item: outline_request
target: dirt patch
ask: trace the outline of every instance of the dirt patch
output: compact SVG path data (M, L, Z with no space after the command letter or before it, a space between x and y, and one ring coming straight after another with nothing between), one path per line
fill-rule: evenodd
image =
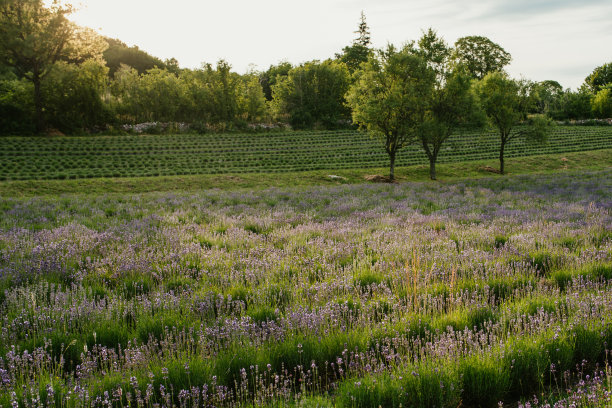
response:
M478 170L482 171L489 172L497 174L501 174L499 170L491 167L489 166L484 166L482 167L478 167Z
M223 176L215 179L215 181L231 182L235 183L239 183L244 181L243 179L237 176L227 175L228 176Z
M389 176L375 175L367 175L363 178L367 181L379 183L397 183L397 180L393 180L388 177Z
M53 137L64 136L66 135L57 129L53 128L48 128L45 132L46 136Z

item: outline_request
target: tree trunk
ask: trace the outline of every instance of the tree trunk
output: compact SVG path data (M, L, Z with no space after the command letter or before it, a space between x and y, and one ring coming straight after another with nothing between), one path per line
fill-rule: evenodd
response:
M36 128L36 132L39 134L44 131L45 127L43 112L42 96L41 91L41 79L39 74L35 73L32 80L34 87L34 96L35 112Z
M392 181L394 180L394 176L395 158L395 152L391 153L389 153L390 159L390 180Z
M436 180L436 171L435 167L436 163L436 159L432 157L429 159L430 163L430 179L432 180Z
M505 141L502 140L501 146L500 149L500 153L499 157L500 163L500 174L504 175L504 155Z

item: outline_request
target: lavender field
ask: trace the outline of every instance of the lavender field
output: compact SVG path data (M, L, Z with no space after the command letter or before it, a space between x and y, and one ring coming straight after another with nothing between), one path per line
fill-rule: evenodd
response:
M347 185L286 189L21 198L0 198L0 407L222 407L226 406L323 407L387 407L610 406L612 322L612 170L485 179L444 184L422 183Z

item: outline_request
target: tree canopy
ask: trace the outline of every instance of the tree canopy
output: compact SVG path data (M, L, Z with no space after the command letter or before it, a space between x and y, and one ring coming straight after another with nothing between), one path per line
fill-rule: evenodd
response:
M594 69L593 72L586 77L585 82L590 88L592 92L597 92L606 87L606 85L612 83L612 62L610 62Z
M84 29L80 30L66 18L72 11L71 5L61 6L55 3L46 8L42 0L0 0L0 60L2 64L12 67L17 75L25 78L34 84L34 101L36 117L36 127L39 132L44 129L43 102L41 91L41 84L44 77L48 74L55 63L62 60L81 62L89 58L99 58L104 49L92 30Z
M484 78L488 73L492 72L501 71L511 60L511 55L500 46L486 37L480 36L467 36L458 39L455 44L452 56L455 64L460 64L465 66L472 77L479 80Z
M550 114L555 107L555 105L563 93L563 88L557 81L551 80L546 80L533 84L531 92L534 99L533 112L541 114Z
M272 87L277 83L280 78L285 77L289 74L289 71L293 68L292 64L286 61L282 61L276 65L272 65L265 71L260 74L259 79L261 85L265 96L266 100L270 101L273 99L272 92Z
M345 65L330 60L321 62L312 61L291 69L286 77L277 77L277 83L272 87L273 95L273 106L278 116L286 115L290 124L295 128L306 128L317 126L332 128L339 126L342 122L350 117L344 98L349 85L349 72Z

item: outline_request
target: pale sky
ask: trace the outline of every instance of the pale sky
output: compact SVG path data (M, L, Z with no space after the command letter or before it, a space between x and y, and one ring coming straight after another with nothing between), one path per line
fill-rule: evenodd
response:
M79 24L93 28L103 35L119 39L129 45L135 45L161 59L176 57L181 67L196 68L204 62L213 63L222 58L228 61L236 72L245 73L253 63L259 71L283 60L296 64L315 59L321 60L332 57L354 39L361 11L365 13L374 47L384 47L388 42L398 45L410 40L417 40L424 28L433 27L451 46L459 36L482 35L499 44L512 55L512 62L507 69L513 77L523 77L536 81L555 79L566 88L576 89L594 68L612 60L612 0L380 0L376 1L360 0L218 0L172 0L76 0L73 4L81 9L70 17Z

